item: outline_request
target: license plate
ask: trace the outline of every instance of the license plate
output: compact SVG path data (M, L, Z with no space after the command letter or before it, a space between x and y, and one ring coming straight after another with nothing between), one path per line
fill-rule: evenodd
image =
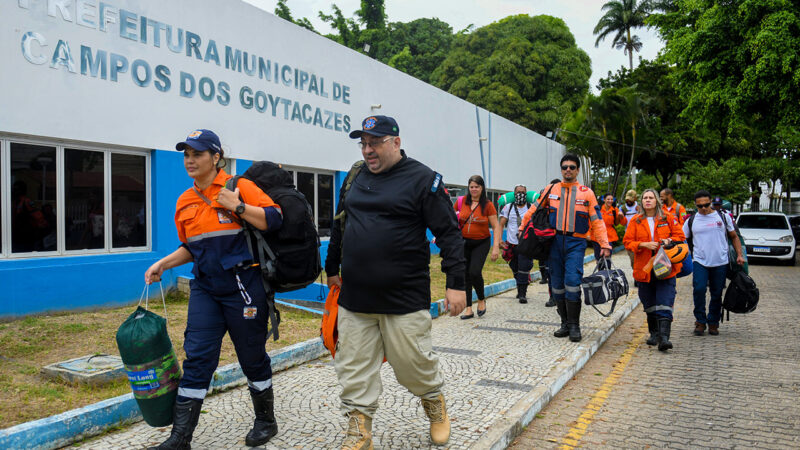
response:
M753 247L753 252L758 253L768 253L770 252L770 248L768 247Z

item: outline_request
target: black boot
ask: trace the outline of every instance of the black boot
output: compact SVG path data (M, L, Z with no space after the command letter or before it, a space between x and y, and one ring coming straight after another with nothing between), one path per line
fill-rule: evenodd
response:
M552 296L549 296L549 298L547 302L545 303L545 307L553 307L557 305L555 301Z
M523 304L527 304L528 302L526 296L528 285L529 284L518 284L517 287L518 293L517 297L519 301L519 303Z
M566 301L563 299L559 300L554 301L557 307L557 310L561 320L561 327L552 334L557 338L566 337L569 335L569 329L567 325L567 318Z
M156 447L149 447L148 450L190 450L193 431L197 425L203 400L190 399L185 401L176 400L173 412L173 424L170 436L165 442Z
M582 338L580 328L580 317L581 305L579 301L566 301L567 317L567 324L569 332L569 339L573 342L579 342Z
M254 392L253 389L249 389L255 412L255 419L253 428L248 433L245 440L246 445L253 447L259 446L268 442L271 438L277 434L278 430L277 424L274 415L274 397L272 387L259 392Z
M662 319L658 319L658 330L659 334L658 345L658 349L661 351L665 351L673 348L673 344L669 341L671 328L671 319L660 318Z
M648 328L650 336L646 341L647 345L653 346L658 344L658 323L656 318L650 314L647 314L647 318Z

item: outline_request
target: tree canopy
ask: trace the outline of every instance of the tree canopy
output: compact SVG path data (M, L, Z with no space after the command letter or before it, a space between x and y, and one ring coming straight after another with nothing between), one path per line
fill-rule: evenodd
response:
M664 57L676 67L675 80L680 87L679 94L687 102L682 114L697 128L714 129L721 124L724 132L732 139L747 139L751 146L766 145L776 148L796 148L800 143L800 110L796 107L800 102L800 59L797 52L800 47L800 2L788 0L744 0L733 2L722 2L711 0L672 0L664 13L652 15L648 22L655 25L665 43Z
M577 47L572 34L562 19L544 15L536 16L514 15L480 28L471 33L456 36L451 51L432 75L431 82L442 89L526 127L543 134L559 127L564 119L580 106L588 90L588 81L591 74L591 62L587 54Z

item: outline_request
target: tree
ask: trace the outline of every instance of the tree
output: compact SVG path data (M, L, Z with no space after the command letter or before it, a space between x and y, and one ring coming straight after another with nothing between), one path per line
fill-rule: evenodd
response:
M431 82L444 90L541 134L557 129L569 115L579 108L588 89L588 80L591 73L591 62L587 54L576 46L574 37L562 19L543 15L532 17L523 14L508 17L467 34L457 35L451 51L431 76Z
M321 20L329 24L339 34L328 34L327 37L347 47L356 49L359 43L359 38L361 31L355 20L351 18L345 18L341 10L336 4L331 4L332 14L326 14L321 11L318 13Z
M290 9L287 4L286 5L287 0L278 0L276 7L274 11L275 15L283 19L293 23L316 33L317 32L314 28L310 21L305 17L301 19L297 20L293 19Z
M633 51L640 51L642 44L636 35L631 36L631 29L646 26L645 21L649 13L649 2L645 0L613 0L604 4L601 9L605 14L600 18L592 33L598 36L595 44L596 48L609 35L614 34L612 46L618 49L622 48L629 58L629 69L633 70Z
M623 192L626 190L632 174L634 159L636 152L637 124L644 121L645 107L647 100L643 94L637 90L637 86L635 85L620 90L619 94L621 99L620 106L620 111L622 118L630 127L632 142L628 171L625 184L623 188Z
M451 49L454 38L452 27L448 24L436 18L422 18L407 23L397 22L390 23L388 29L388 38L385 50L385 55L381 55L379 59L398 69L426 82L430 82L431 75L447 56ZM402 67L397 61L403 60Z
M683 114L695 127L713 129L721 125L729 140L748 140L752 148L767 143L769 153L779 149L796 149L800 143L800 135L797 131L800 124L800 64L797 51L800 46L800 2L787 0L747 0L722 2L711 0L674 0L668 10L650 17L648 23L656 26L665 43L664 56L676 68L675 81L681 87L679 93L686 102Z
M691 161L687 163L684 169L685 178L677 191L677 197L683 204L691 204L697 191L701 189L707 190L714 195L721 195L737 204L744 204L750 195L749 181L743 170L749 162L743 159L729 159L719 164L715 161L704 163L697 161Z
M642 121L637 128L637 147L639 151L633 163L636 167L655 176L661 188L668 187L670 181L682 168L687 161L694 159L708 159L717 155L722 143L717 134L709 131L700 132L692 127L690 122L680 115L686 104L680 96L674 82L674 68L663 61L653 61L643 60L633 71L623 68L598 82L598 88L602 89L615 88L620 89L634 87L647 101L647 107Z

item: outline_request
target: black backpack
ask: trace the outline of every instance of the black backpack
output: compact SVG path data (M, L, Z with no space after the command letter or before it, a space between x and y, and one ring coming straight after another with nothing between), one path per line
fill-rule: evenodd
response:
M722 306L724 310L728 311L728 321L730 312L738 314L745 314L754 311L757 307L760 295L757 287L753 279L746 273L739 271L734 276L726 290Z
M284 292L304 288L316 280L322 270L319 250L320 239L313 220L313 210L303 194L296 189L291 175L278 164L267 161L260 161L255 163L242 175L231 178L225 186L230 190L235 190L239 178L245 178L252 181L276 203L280 206L283 218L282 227L275 233L263 234L245 222L243 223L251 250L255 248L258 254L253 257L261 266L264 279L274 292ZM252 245L251 239L255 239L256 247Z
M527 224L525 225L519 238L519 243L515 250L519 253L533 259L544 260L549 259L550 248L555 235L555 230L551 225L549 219L549 205L548 196L553 186L553 184L541 198L537 209Z

